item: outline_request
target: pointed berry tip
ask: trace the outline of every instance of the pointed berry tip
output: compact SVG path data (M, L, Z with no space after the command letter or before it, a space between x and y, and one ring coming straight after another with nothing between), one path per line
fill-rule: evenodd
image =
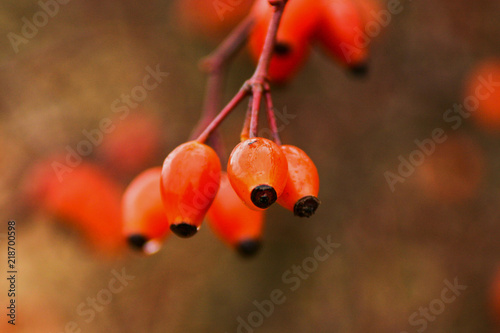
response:
M317 197L313 196L307 196L298 200L294 206L294 215L298 216L299 217L311 217L315 212L319 206L321 202L320 201Z
M182 238L187 238L191 237L197 233L198 229L196 226L183 222L179 223L170 225L170 230L178 236Z

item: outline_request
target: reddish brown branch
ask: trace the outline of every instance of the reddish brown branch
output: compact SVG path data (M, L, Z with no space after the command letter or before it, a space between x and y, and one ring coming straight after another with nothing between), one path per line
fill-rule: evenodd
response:
M246 122L240 137L253 137L257 136L258 118L262 95L266 90L266 98L269 105L269 100L267 94L270 94L267 79L268 71L276 40L276 36L286 2L286 0L269 0L269 2L274 8L274 12L270 22L262 51L255 71L251 78L245 82L239 91L217 116L213 118L212 107L216 103L209 100L206 101L201 123L202 124L209 119L213 119L197 138L198 141L205 142L220 124L241 101L248 95L252 96L249 126ZM222 76L221 72L229 60L241 46L246 39L255 21L253 11L230 35L215 51L201 62L201 67L210 73L209 83L207 89L207 99L216 99L222 88L220 83L221 77L215 82L215 78ZM271 128L276 128L276 122L272 123L274 115L272 116L270 124ZM279 141L276 130L275 139Z

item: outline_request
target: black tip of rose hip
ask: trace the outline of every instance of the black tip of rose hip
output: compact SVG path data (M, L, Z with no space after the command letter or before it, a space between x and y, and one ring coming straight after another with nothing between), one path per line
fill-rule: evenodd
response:
M291 53L291 47L289 44L277 41L274 47L274 54L276 54L278 56L286 56Z
M259 240L247 239L249 240L245 240L238 243L236 249L240 256L247 258L252 257L258 252L261 246L261 242Z
M366 77L367 73L368 75L369 67L367 63L361 63L351 66L349 69L350 72L353 76L361 78L362 77Z
M314 196L307 196L298 200L294 206L294 215L301 217L311 217L315 212L319 206L320 202L318 198Z
M128 236L127 241L130 247L134 249L135 250L142 251L144 246L148 241L148 239L142 235L138 234L135 234Z
M182 223L170 225L170 230L178 236L182 238L188 238L192 236L197 233L198 230L196 226L182 222Z
M268 185L259 185L252 190L251 195L251 199L255 206L259 208L265 209L272 205L277 199L277 194L274 188Z

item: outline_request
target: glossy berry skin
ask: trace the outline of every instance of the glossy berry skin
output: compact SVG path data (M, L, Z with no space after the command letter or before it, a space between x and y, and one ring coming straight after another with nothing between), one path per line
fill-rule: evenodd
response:
M221 165L218 157L214 150L208 146L196 141L190 141L179 146L168 155L164 162L161 175L161 191L163 203L170 229L180 237L189 237L194 235L199 228L205 215L216 195L220 184Z
M121 235L121 215L120 200L122 192L120 186L97 166L88 162L83 162L69 171L58 175L54 171L53 166L54 161L65 161L56 157L38 163L25 177L27 185L25 189L29 199L33 205L57 217L68 226L79 231L90 245L100 253L109 254L116 254L123 249L125 243Z
M221 177L221 182L219 191L207 214L209 224L214 232L226 243L237 250L240 255L247 257L256 254L260 247L260 242L264 219L264 211L260 210L259 211L251 209L245 205L235 192L230 183L227 174L223 173Z
M290 80L299 69L308 56L310 48L309 43L319 21L319 6L315 1L303 0L288 1L281 20L276 39L276 43L273 55L270 62L268 77L271 82L282 84ZM250 35L249 42L249 47L250 55L256 63L260 56L273 12L273 8L269 4L268 0L257 0L253 8L253 13L257 17L257 21Z
M282 194L278 199L278 203L282 206L291 211L297 216L302 217L309 217L314 214L320 203L317 197L319 190L319 178L316 166L303 150L291 145L283 145L281 148L285 155L288 162L288 177L285 188Z
M227 170L230 182L235 191L247 206L253 209L265 209L272 205L282 193L285 187L288 171L288 166L285 155L277 144L270 140L258 137L249 139L239 143L233 150L230 156L228 163Z
M317 38L329 54L341 64L349 69L353 74L362 75L366 74L367 70L368 54L368 44L363 42L364 20L363 15L359 7L351 0L321 0L323 10L317 34Z
M125 191L122 200L123 232L130 246L147 254L153 254L159 250L164 239L170 232L168 223L162 201L160 190L161 167L156 167L145 170L131 182Z

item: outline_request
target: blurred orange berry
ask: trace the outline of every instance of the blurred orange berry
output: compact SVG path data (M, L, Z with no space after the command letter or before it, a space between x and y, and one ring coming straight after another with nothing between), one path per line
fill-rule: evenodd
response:
M132 113L122 120L117 117L113 119L112 126L115 126L113 130L103 136L102 144L97 146L96 153L108 168L122 176L130 176L136 174L145 168L150 166L158 155L161 147L161 130L158 119L150 114L144 113Z
M285 155L288 163L288 179L284 191L277 201L280 205L293 212L296 216L303 217L309 217L314 214L320 203L317 197L319 190L319 176L314 162L309 158L305 152L294 146L284 144L281 148Z
M60 218L70 226L79 230L91 244L95 248L102 251L112 253L121 249L124 243L121 233L121 212L120 205L121 191L120 186L116 183L95 165L88 162L83 162L78 166L65 173L61 178L54 170L52 164L56 160L46 160L37 164L26 177L26 183L30 184L28 189L29 199L38 207Z
M205 215L216 195L220 184L221 165L218 157L214 150L208 146L196 141L190 141L179 146L168 155L164 162L161 177L161 191L163 203L170 228L174 233L181 237L189 237L194 235L200 227Z
M235 192L230 183L227 175L224 171L221 176L220 188L214 201L207 214L209 224L214 232L226 243L237 250L243 256L251 256L255 254L260 247L260 242L264 219L264 211L260 210L253 210L245 205Z
M474 120L479 127L491 132L500 132L500 59L489 59L481 62L471 71L467 79L465 80L466 84L465 90L466 100L464 103L471 113ZM470 99L469 103L466 102Z
M265 209L272 205L283 192L286 184L288 172L288 166L286 158L283 152L277 144L267 139L258 137L249 139L239 143L233 150L230 156L228 163L227 170L230 182L235 191L247 206L253 209Z
M133 180L125 190L122 200L123 226L123 233L127 239L130 246L147 254L153 254L159 250L165 237L167 237L170 231L162 201L160 190L161 167L154 167L144 171Z

